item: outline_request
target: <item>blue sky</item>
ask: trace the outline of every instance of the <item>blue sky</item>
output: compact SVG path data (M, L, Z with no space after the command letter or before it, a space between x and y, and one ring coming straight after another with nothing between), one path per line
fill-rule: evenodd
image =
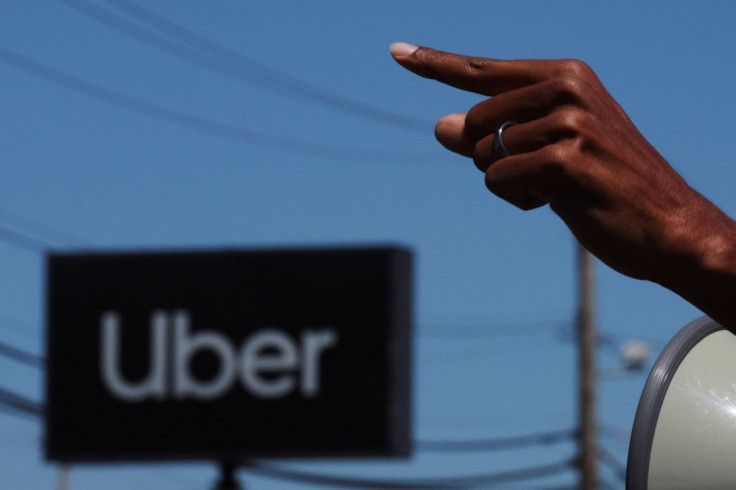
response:
M736 5L731 2L439 2L342 1L204 2L161 0L145 3L146 8L251 61L225 73L183 59L139 41L69 6L76 2L29 0L0 4L0 162L0 223L30 232L27 219L65 233L33 232L64 249L97 249L344 245L387 242L408 245L416 252L415 436L420 439L490 438L569 428L575 421L575 357L572 343L559 332L574 317L574 243L566 227L546 208L525 214L489 194L472 162L444 151L431 135L434 122L446 113L463 112L482 99L411 75L394 63L387 49L391 42L404 41L462 53L502 58L579 58L588 62L641 130L690 183L731 215L735 215L733 148L736 74L734 59ZM675 295L652 284L628 279L598 264L598 325L617 339L640 337L653 341L657 349L699 312ZM287 463L292 468L357 476L400 477L469 475L558 462L575 453L571 443L496 453L418 454L409 461ZM34 352L42 352L43 261L40 255L0 242L0 340ZM39 424L0 413L0 466L7 488L53 489L57 469L41 459ZM78 467L72 470L72 488L205 488L214 480L210 465L190 465ZM248 77L258 72L252 62L289 75L298 84L419 120L412 130L357 116ZM630 429L645 375L600 383L599 420L605 426ZM39 400L42 386L39 373L0 359L0 384ZM106 101L49 81L27 71L32 61L106 89ZM626 461L627 441L608 437L601 441L620 461ZM246 475L251 488L303 488ZM574 481L573 471L532 483L564 486ZM599 360L602 370L617 366L616 352L601 350ZM167 120L151 117L151 103L177 112ZM102 11L123 15L111 2L99 1ZM137 112L129 109L133 99L149 103Z

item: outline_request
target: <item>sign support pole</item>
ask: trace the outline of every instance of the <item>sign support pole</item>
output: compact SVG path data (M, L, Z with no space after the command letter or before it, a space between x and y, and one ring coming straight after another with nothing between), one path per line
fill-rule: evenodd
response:
M71 490L70 483L70 477L69 466L66 464L61 464L58 471L57 490Z
M220 476L213 490L244 490L244 487L241 486L235 475L235 472L237 468L235 464L231 462L222 462L219 464L220 472Z

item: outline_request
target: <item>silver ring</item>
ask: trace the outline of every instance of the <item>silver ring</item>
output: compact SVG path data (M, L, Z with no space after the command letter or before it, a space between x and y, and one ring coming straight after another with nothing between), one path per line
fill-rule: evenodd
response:
M505 129L510 126L517 124L516 122L512 121L507 121L500 126L495 132L494 135L493 148L494 152L502 157L506 157L512 155L512 154L505 145L502 138L502 134Z

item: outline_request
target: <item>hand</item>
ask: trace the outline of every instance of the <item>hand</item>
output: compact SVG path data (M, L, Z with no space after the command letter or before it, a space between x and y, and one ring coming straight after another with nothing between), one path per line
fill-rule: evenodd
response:
M436 124L436 138L449 150L472 158L477 168L485 173L485 184L491 192L520 208L526 210L549 204L586 248L611 267L629 276L656 281L674 290L705 310L710 298L701 299L716 274L730 286L731 304L736 296L736 224L685 182L639 132L588 66L578 60L519 60L509 61L463 56L400 43L391 46L395 61L416 74L465 90L491 96L465 113L446 116ZM512 155L504 157L493 150L494 131L506 121L517 122L503 131L503 142ZM736 306L730 306L734 320Z

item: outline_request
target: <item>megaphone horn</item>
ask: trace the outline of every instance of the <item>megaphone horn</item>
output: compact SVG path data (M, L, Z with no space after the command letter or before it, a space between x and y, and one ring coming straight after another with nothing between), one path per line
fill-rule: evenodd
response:
M664 348L647 379L636 413L629 449L626 482L626 490L653 490L736 489L736 336L708 317L703 317L685 326Z

